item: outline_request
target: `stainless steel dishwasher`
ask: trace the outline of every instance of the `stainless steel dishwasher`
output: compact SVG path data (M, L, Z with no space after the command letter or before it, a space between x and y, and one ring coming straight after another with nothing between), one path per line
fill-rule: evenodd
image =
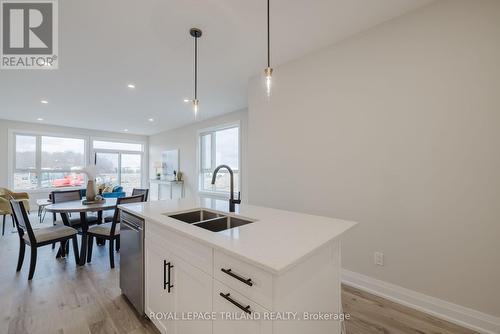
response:
M136 309L140 314L144 314L144 220L120 209L120 287L122 292Z

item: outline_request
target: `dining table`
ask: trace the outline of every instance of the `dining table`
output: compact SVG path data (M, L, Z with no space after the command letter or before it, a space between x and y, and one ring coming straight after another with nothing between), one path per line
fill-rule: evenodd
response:
M72 213L79 213L80 217L81 234L82 238L79 261L80 261L79 265L85 265L87 257L87 233L89 225L87 217L87 213L94 212L98 212L98 223L102 223L102 213L103 211L116 209L117 205L117 198L106 198L103 202L85 204L84 200L62 202L48 205L44 208L46 212L51 212L55 214L59 213L61 215L64 225L72 227L69 215Z

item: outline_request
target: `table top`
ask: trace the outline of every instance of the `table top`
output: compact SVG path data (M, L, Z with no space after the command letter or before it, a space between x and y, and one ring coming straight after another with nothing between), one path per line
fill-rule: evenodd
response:
M36 202L38 206L46 206L52 204L52 202L48 199L37 199Z
M117 202L117 198L106 198L103 203L84 205L81 200L77 201L71 201L47 205L44 209L48 212L60 213L63 212L94 212L99 211L116 208Z

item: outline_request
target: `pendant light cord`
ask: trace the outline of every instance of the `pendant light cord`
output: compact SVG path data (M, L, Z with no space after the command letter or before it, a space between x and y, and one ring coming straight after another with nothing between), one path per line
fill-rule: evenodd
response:
M194 80L195 84L194 85L194 99L197 100L197 39L199 38L195 37L194 40L195 47L194 64Z
M267 66L270 67L270 0L267 0L267 48L268 46L267 55Z

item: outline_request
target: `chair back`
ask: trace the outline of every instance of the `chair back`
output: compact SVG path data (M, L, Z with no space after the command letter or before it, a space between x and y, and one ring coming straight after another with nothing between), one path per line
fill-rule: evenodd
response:
M13 199L12 192L6 188L1 188L0 186L0 196L4 197L5 198L10 200L12 197Z
M117 206L123 204L144 202L144 194L128 197L117 198ZM114 213L111 229L111 236L115 235L116 224L119 223L120 218L119 213L120 210L117 208Z
M60 203L64 202L81 200L82 198L80 190L66 190L64 191L55 191L51 192L51 196L53 204L54 203Z
M23 201L19 200L10 200L12 211L18 232L21 239L26 232L32 245L36 243L36 241L29 218L24 205Z
M132 196L134 196L144 194L144 202L148 201L148 199L149 189L146 189L134 188L132 192Z

